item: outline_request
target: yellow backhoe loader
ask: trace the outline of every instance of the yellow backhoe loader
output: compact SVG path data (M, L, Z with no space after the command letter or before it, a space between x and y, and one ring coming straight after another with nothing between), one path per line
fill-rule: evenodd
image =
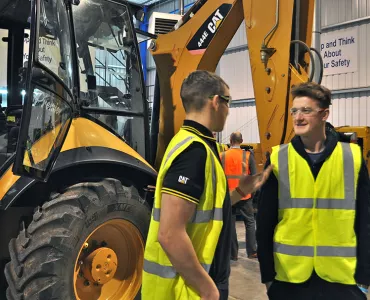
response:
M289 141L292 136L291 120L288 111L291 102L289 91L293 84L313 79L308 71L312 62L311 36L314 0L302 1L299 8L294 0L198 0L169 34L152 36L151 51L157 64L158 76L152 119L152 130L149 135L149 117L138 44L132 16L140 16L140 8L121 0L8 0L0 3L0 52L2 60L1 71L6 78L2 86L0 109L0 258L4 276L0 276L0 298L15 299L76 299L80 300L101 299L121 300L126 299L140 299L141 274L143 265L143 254L153 200L153 190L159 165L166 147L183 122L184 114L179 95L182 80L192 71L199 69L214 71L221 56L243 19L246 25L261 142L254 149L261 165L273 145ZM362 139L364 151L369 149L368 129L354 130L358 139Z

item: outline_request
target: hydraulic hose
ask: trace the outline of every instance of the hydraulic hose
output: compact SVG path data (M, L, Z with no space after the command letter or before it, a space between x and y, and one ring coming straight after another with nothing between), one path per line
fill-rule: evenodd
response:
M321 84L323 76L324 66L323 60L321 55L319 51L315 48L309 48L316 53L319 59L320 65L320 71L319 78L317 83L320 84Z
M309 53L312 65L312 69L310 74L308 82L309 81L310 83L313 79L315 72L315 64L313 55L311 51L310 47L306 46L308 45L303 42L304 41L297 40L293 40L292 39L291 44L299 44L303 46L303 47L307 50L305 51Z

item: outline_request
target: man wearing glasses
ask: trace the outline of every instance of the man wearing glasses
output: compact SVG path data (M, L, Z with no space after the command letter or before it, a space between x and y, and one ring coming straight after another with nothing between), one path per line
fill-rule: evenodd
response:
M370 186L369 177L360 147L355 144L339 142L337 136L331 131L325 130L331 102L331 92L323 86L313 83L304 83L292 88L293 103L290 112L292 117L295 136L290 143L274 147L267 165L273 164L273 172L261 190L257 219L257 234L258 254L262 282L266 284L269 299L301 299L365 299L370 280Z
M230 93L228 85L218 76L206 71L195 71L184 80L181 90L181 96L186 115L183 126L170 142L163 159L158 175L153 212L145 249L142 291L142 300L182 299L228 300L228 282L230 271L231 225L231 206L244 196L257 190L268 177L271 168L260 174L252 176L242 176L237 186L229 192L226 177L220 161L215 138L211 132L222 132L229 110Z

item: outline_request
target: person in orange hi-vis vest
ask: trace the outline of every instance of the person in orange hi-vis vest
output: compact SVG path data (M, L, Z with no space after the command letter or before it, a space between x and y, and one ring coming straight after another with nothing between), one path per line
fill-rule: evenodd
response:
M230 149L220 154L222 163L228 183L230 189L237 188L239 180L243 174L248 174L252 175L256 173L256 166L253 152L244 150L240 146L243 141L241 132L233 132L230 137ZM239 212L244 222L246 230L246 249L248 258L257 258L256 249L256 230L253 206L252 195L248 194L243 197L238 203L234 205L232 209L233 216L232 220L233 224L233 228L235 228L236 214ZM233 231L231 255L232 260L238 260L238 242L236 233L236 229Z

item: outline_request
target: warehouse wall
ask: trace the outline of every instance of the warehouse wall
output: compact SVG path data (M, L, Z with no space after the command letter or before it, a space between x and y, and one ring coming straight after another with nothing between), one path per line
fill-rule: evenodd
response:
M346 125L359 126L370 126L370 91L366 92L344 93L334 95L329 120L334 126L342 126Z
M329 88L334 90L364 87L370 87L370 18L364 19L370 17L370 0L322 0L322 31L321 40L324 41L326 36L339 37L344 37L349 36L348 33L357 35L357 39L351 52L346 55L344 47L339 46L329 49L325 47L321 53L325 56L325 50L342 50L342 55L337 58L349 58L357 61L355 66L356 72L349 71L348 73L336 74L324 76L322 83ZM353 20L363 18L361 22L352 23ZM344 22L346 23L339 25Z
M259 132L254 101L248 100L246 101L240 101L233 104L233 108L230 109L228 120L225 125L224 130L219 135L219 141L224 143L228 143L229 141L230 134L235 131L238 131L242 133L245 142L254 143L259 143Z
M322 32L321 36L322 48L321 52L324 57L326 49L341 50L341 55L333 58L334 60L343 59L351 60L354 65L347 67L348 73L343 67L340 71L325 70L322 84L329 88L333 91L333 103L331 109L331 115L329 119L334 126L352 125L355 126L370 126L370 0L322 0L321 13L321 18ZM354 36L351 45L341 46L340 38L347 37ZM326 42L334 42L337 37L337 43L336 47L327 48Z
M222 57L219 64L218 71L219 75L227 82L230 87L230 91L233 99L237 100L248 99L253 99L254 97L253 84L251 78L251 69L249 55L249 51L245 48L243 49L232 50L227 51Z

